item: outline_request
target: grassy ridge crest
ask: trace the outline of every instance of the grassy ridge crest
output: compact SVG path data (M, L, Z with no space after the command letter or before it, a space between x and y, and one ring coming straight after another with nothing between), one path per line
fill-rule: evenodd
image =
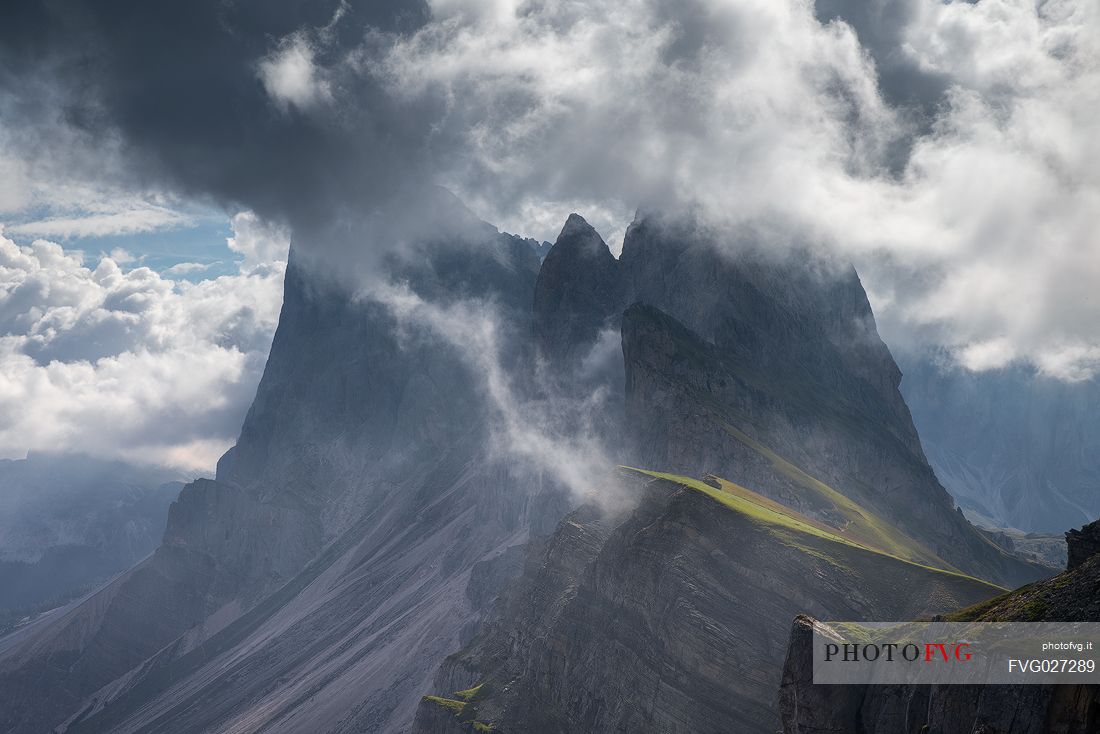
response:
M717 487L698 479L675 474L631 467L622 467L625 471L633 472L656 480L670 482L703 494L725 507L746 517L751 521L764 525L783 541L819 557L825 556L832 563L843 564L843 553L836 554L837 550L852 549L889 558L895 561L947 576L988 586L992 590L1003 592L1003 588L960 572L928 565L893 554L884 549L861 543L844 536L838 531L739 485L714 477ZM807 547L791 533L818 541ZM822 546L820 541L825 541L827 545Z

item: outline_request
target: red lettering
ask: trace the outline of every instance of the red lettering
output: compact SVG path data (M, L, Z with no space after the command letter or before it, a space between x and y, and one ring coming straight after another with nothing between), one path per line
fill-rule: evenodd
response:
M946 646L942 643L925 643L925 662L931 662L934 656L934 650L938 649L944 661L949 661L949 656L946 650Z

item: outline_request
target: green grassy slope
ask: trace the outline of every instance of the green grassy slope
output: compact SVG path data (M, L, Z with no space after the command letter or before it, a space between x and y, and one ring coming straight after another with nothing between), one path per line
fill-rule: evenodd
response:
M806 491L805 497L808 501L832 515L842 517L844 522L835 529L841 535L862 545L880 550L894 556L922 564L954 571L959 571L926 547L900 530L895 526L857 503L844 494L807 473L747 434L724 421L718 422L729 435L769 461L775 471L793 482Z
M1004 589L953 569L934 566L897 555L888 549L856 539L861 536L890 537L884 534L875 535L866 529L874 527L867 518L881 521L857 506L852 510L854 519L863 518L866 524L859 527L860 533L853 533L850 527L842 531L815 520L741 486L716 477L708 477L718 486L696 479L679 475L629 467L623 467L627 471L676 484L701 493L730 509L765 527L782 541L814 556L828 560L836 565L847 566L851 561L851 551L874 554L951 578L987 586L992 594Z
M423 696L421 700L435 705L445 710L455 717L456 721L462 725L461 729L467 732L490 732L494 728L492 723L477 719L477 702L489 692L483 683L468 689L454 692L451 698L432 695Z

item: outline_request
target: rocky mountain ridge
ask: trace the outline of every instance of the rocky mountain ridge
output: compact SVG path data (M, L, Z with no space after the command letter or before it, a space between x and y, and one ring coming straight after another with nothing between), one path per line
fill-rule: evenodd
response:
M897 386L901 375L878 335L856 273L810 257L775 258L748 249L729 252L720 235L681 221L641 216L630 229L619 261L581 217L573 215L542 264L528 241L498 232L449 201L434 201L435 219L453 225L378 259L397 300L354 289L346 277L292 252L272 354L236 446L220 461L216 478L188 484L170 511L164 541L153 556L86 598L0 641L0 732L86 731L407 732L424 693L459 691L476 681L439 685L438 664L478 634L500 589L521 570L522 546L532 542L521 587L532 573L578 595L564 608L561 595L530 593L516 637L533 689L552 697L557 724L640 721L621 706L609 713L565 689L569 658L585 662L591 690L629 694L584 646L556 655L575 637L607 652L623 645L583 633L585 622L621 610L649 631L679 624L690 642L692 615L725 624L726 640L760 637L748 656L730 658L749 677L736 698L748 709L704 708L700 726L728 720L763 723L771 707L760 692L774 685L784 638L771 622L804 607L871 613L889 600L883 592L852 598L851 585L895 566L926 587L930 610L958 606L992 590L965 572L1008 585L1044 573L982 537L957 513L928 466ZM707 498L676 489L611 522L583 514L558 522L576 502L556 468L532 454L562 436L537 434L519 455L502 450L497 420L510 409L544 429L575 433L571 415L524 414L525 405L590 405L589 395L605 396L577 418L613 460L690 476L710 471L751 492L756 508L780 501L803 525L833 527L848 558L818 547L819 535L795 543ZM768 586L775 613L763 620L734 593L738 584L774 578L772 563L800 582ZM447 318L476 319L492 311L493 354L473 354ZM670 567L688 606L647 607L659 597L652 578ZM650 665L690 668L648 636ZM580 482L607 499L623 490L600 473ZM671 704L653 709L653 716L683 709L686 695L669 690ZM632 538L657 550L642 559L629 556ZM632 578L655 593L637 597L631 588L613 584ZM654 535L629 518L649 518L664 530ZM714 696L724 683L703 670ZM417 308L443 317L418 321Z
M500 732L652 731L739 732L774 731L777 722L773 702L781 668L770 664L796 610L811 608L856 618L908 617L939 612L996 594L1001 589L972 578L919 566L856 544L831 529L748 490L713 477L705 483L674 475L654 475L652 484L635 488L645 496L638 508L619 521L589 506L566 519L549 542L544 558L503 598L501 615L465 651L447 660L437 681L440 693L422 701L414 730L419 734L455 734L487 725ZM466 701L446 691L476 690Z
M712 471L809 513L831 509L807 506L805 489L765 453L770 450L833 488L842 497L869 508L957 568L1012 586L1039 577L1047 571L1023 563L988 540L961 516L931 470L898 387L902 376L876 331L868 300L854 270L806 252L765 253L731 242L691 221L640 216L628 230L618 262L594 230L574 214L544 262L536 288L535 324L554 324L537 331L540 350L565 374L587 369L581 356L608 330L621 331L626 383L609 378L606 391L625 395L624 420L631 445L626 461L691 474Z
M60 724L65 731L192 731L243 722L270 731L300 731L304 719L319 730L396 731L406 724L439 659L460 643L477 610L465 593L474 566L525 542L532 528L546 532L564 512L561 489L523 467L513 468L486 455L488 418L479 380L452 346L425 327L399 323L387 304L355 298L342 282L291 255L280 322L267 368L236 447L219 463L217 479L193 482L172 506L163 544L152 557L83 601L0 642L0 688L7 703L0 714L0 731L37 731ZM539 259L526 242L480 226L473 229L480 241L424 244L419 252L391 265L411 291L436 302L470 293L492 298L519 333L525 331ZM522 359L522 340L517 339L512 358Z
M900 376L881 343L863 340L855 356L845 347L874 324L854 273L811 272L789 261L723 255L679 226L635 222L616 268L594 231L572 218L546 261L538 286L557 292L553 277L586 283L595 293L571 289L568 298L542 300L543 306L569 312L539 316L556 327L543 331L540 345L563 371L584 364L575 343L594 343L615 324L620 327L625 371L624 429L627 455L681 490L654 492L625 520L590 508L562 522L543 554L501 599L498 614L469 646L449 659L418 711L416 732L531 731L774 731L774 703L787 620L797 609L823 606L866 619L945 612L958 597L985 598L1003 591L958 573L960 565L1012 583L1041 577L1045 570L1022 563L965 522L934 478L896 388ZM733 282L730 303L698 304L723 286L691 290L709 277ZM691 487L736 510L727 516L684 487ZM733 478L702 484L678 475L702 472ZM791 282L805 286L795 298L779 285ZM944 579L961 580L963 591L943 584ZM898 607L899 599L921 607Z

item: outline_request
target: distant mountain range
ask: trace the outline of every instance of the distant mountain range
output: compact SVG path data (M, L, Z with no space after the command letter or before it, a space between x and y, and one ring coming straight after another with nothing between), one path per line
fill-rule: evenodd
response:
M154 554L91 595L0 639L0 732L389 732L774 731L780 719L775 704L791 621L796 613L881 618L948 612L1054 573L992 540L964 519L930 467L898 386L902 375L880 338L864 291L853 269L803 251L769 255L689 220L642 212L628 231L618 260L583 218L573 214L544 259L529 242L482 223L452 199L429 194L423 203L425 219L446 223L449 235L428 237L379 261L394 292L363 290L298 250L291 254L280 321L264 375L236 446L220 460L216 477L187 484L169 511L166 533Z
M0 616L9 625L18 622L20 617L51 605L56 605L122 571L152 552L161 541L169 506L184 485L176 473L83 456L34 453L24 460L0 460Z
M1071 383L1043 376L1021 366L979 373L944 366L945 360L935 354L901 355L905 376L901 387L937 476L971 517L984 524L1033 532L1060 533L1100 516L1100 412L1100 382L1094 379Z

